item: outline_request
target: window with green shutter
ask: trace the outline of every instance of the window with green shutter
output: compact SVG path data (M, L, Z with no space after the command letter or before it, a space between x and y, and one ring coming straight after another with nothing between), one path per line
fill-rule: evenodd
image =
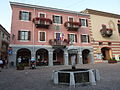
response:
M18 40L26 41L31 39L31 36L30 31L18 31Z
M19 14L19 18L20 20L29 21L31 20L31 12L24 11L20 11Z

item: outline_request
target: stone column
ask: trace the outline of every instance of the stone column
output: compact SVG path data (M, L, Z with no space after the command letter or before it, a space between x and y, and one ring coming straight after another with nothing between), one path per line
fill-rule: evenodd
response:
M35 53L36 52L32 51L31 55L31 59L33 56L35 59Z
M8 57L9 61L8 59L8 67L12 67L16 66L17 62L16 64L17 58L16 59L17 52L16 51L12 51L14 52L10 55Z
M68 65L68 52L66 50L64 53L64 65Z
M29 60L29 65L31 68L31 59L33 56L35 59L35 65L36 67L36 63L37 59L36 61L36 57L35 53L36 55L35 50L32 50L31 53L31 57Z
M78 64L83 64L82 57L82 52L79 51L77 55Z
M89 53L90 57L90 63L93 64L94 64L94 56L93 52L91 52Z
M53 51L50 50L48 53L50 54L48 55L49 57L48 65L51 66L53 66Z

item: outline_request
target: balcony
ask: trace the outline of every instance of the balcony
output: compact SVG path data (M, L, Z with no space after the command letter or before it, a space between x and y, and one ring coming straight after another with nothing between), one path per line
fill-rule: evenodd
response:
M64 25L68 30L69 31L77 31L80 27L81 26L80 22L68 22L70 21L66 22L65 21Z
M37 17L33 19L34 24L35 22L35 27L38 28L44 28L49 29L49 27L52 23L51 19L47 18L43 18Z
M69 43L67 39L61 40L54 39L50 39L49 42L49 44L53 46L53 48L65 48Z

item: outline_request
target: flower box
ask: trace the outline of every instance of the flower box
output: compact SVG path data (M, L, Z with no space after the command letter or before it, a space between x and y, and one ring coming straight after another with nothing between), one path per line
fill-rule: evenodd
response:
M68 30L76 30L74 31L78 30L81 25L80 22L73 22L67 21L69 22L65 22L64 25Z
M24 70L25 67L24 64L18 64L17 66L17 70Z
M117 63L117 59L116 61L114 57L113 59L108 60L108 63Z

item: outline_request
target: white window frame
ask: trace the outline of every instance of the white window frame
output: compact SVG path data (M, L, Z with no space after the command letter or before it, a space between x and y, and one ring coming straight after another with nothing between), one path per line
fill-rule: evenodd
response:
M46 31L38 31L38 42L46 42ZM40 32L45 32L45 41L40 41Z
M46 19L46 13L42 12L38 12L38 17L40 17L40 14L44 14Z
M88 37L86 38L87 40L86 40L87 42L82 42L82 40L81 40L81 43L87 44L90 43L88 42L89 41L88 39L90 38L88 38L89 34L81 34L81 37L82 35L86 35ZM82 38L81 39L82 39Z
M79 19L84 19L85 21L85 26L82 26L82 23L81 26L82 27L87 27L86 19L87 20L86 18L81 18ZM80 22L81 22L81 21L80 20Z
M76 43L75 40L75 33L69 33L69 35L72 34L74 34L74 42L72 43Z
M38 17L40 17L40 14L44 14L46 19L46 13L42 12L38 12ZM46 25L46 22L45 23Z
M68 16L68 20L69 22L69 18L73 18L73 23L74 21L74 17L72 16Z
M31 11L23 10L19 10L23 12L28 12L29 13ZM29 20L28 20L21 20L19 21L30 22Z
M18 40L21 42L29 42L29 40ZM20 31L25 31L29 32L31 30L26 30L22 29L18 31L22 32ZM20 37L21 37L21 36L20 35ZM29 37L29 36L28 35L28 37Z
M60 23L52 23L55 25L61 25L61 22ZM62 15L53 14L55 15L53 16L57 16L61 17L62 16ZM60 17L60 22L61 20L61 19Z

